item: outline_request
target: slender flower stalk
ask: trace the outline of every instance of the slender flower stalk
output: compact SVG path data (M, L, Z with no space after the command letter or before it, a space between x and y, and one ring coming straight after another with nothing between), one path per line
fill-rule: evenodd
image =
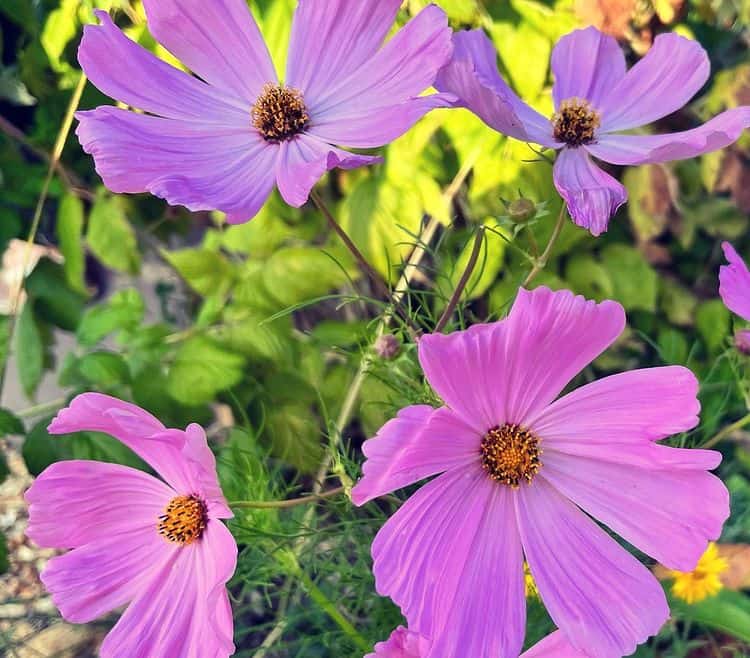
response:
M237 509L285 509L316 502L340 495L345 492L345 488L342 486L328 491L292 499L275 501L231 501L228 503L229 507Z
M567 212L566 204L562 204L561 209L549 240L542 255L535 259L532 269L524 280L522 287L527 287L546 266L552 254L554 247L562 232Z

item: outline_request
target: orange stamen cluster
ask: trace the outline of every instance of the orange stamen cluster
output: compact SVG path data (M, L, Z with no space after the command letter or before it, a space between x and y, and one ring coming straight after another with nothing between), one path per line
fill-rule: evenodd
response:
M596 131L601 124L601 118L598 112L594 110L587 100L574 97L561 102L557 112L552 116L553 132L555 139L574 147L589 143L594 140Z
M159 517L158 532L168 540L185 545L189 544L200 538L206 526L207 520L207 508L201 499L194 495L186 496L174 497L169 503L164 514Z
M253 125L268 142L280 142L290 139L304 130L310 119L308 111L302 94L299 90L281 85L269 83L264 86L263 91L251 110Z
M518 487L521 481L531 482L541 466L540 457L539 439L530 431L518 425L512 424L505 424L489 430L482 440L480 449L482 465L492 479L514 488Z

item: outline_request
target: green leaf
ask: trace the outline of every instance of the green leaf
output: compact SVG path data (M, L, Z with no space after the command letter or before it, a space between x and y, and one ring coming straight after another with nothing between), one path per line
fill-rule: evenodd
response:
M17 74L16 67L4 67L0 64L0 98L16 105L25 106L32 106L36 104L36 98L30 94L29 89L18 79Z
M278 405L271 403L266 409L263 438L270 446L273 455L294 467L301 472L308 473L313 472L319 464L322 457L322 448L318 442L321 434L319 424L310 407L304 404L293 404Z
M25 428L22 420L15 415L9 410L4 408L0 408L0 437L4 437L10 435L23 435L25 432Z
M50 435L46 429L53 417L49 417L40 421L32 427L23 443L22 453L27 469L33 476L37 476L52 463L72 458L71 447L59 437Z
M32 304L27 302L18 317L15 333L15 351L19 378L24 391L29 398L33 397L42 377L44 365L44 345L40 331L33 313Z
M0 575L8 571L9 567L8 551L7 542L5 535L0 533Z
M695 312L697 305L697 298L690 290L674 279L663 277L661 281L660 300L660 306L672 324L683 326L692 326L695 319Z
M169 370L167 381L167 390L176 401L189 405L197 405L212 401L218 393L235 385L242 379L245 362L244 358L221 347L213 341L205 337L195 337L185 342L179 349Z
M98 351L86 355L79 360L77 368L81 376L98 389L109 390L120 384L129 382L129 369L122 356L112 352Z
M701 303L698 307L695 316L696 329L703 339L710 353L719 352L726 342L727 337L730 333L730 325L731 315L721 299L715 299Z
M48 57L51 67L57 72L61 73L70 70L70 65L60 59L67 45L76 36L78 28L77 13L80 0L62 0L58 9L53 10L49 15L43 29L41 36L41 43Z
M56 326L66 331L74 331L78 325L83 314L85 299L82 294L73 290L68 286L62 266L44 257L28 277L25 283L25 288L34 306L35 312L39 320Z
M601 255L601 260L608 272L614 288L614 298L622 304L627 311L636 310L655 311L656 307L658 287L658 278L657 274L645 259L639 250L624 244L612 244L605 248Z
M213 334L217 341L229 349L257 360L264 359L280 365L291 361L294 355L294 348L291 338L291 319L287 317L278 318L272 322L266 322L268 316L267 312L232 304L225 309L220 325Z
M687 364L689 352L689 347L688 342L684 335L676 329L667 327L660 330L658 337L657 343L662 361L666 364L678 364L683 365Z
M126 218L122 199L100 189L90 214L86 239L89 247L94 255L104 264L113 269L124 272L136 273L140 266L140 256L134 231Z
M67 281L71 288L83 294L87 293L85 282L85 258L82 239L84 220L84 209L82 201L75 194L68 193L61 200L58 211L56 228L60 249L64 257L64 270Z
M93 346L109 334L117 330L136 329L142 321L145 313L145 304L142 297L136 289L126 289L114 293L107 303L90 308L83 316L77 330L77 339L80 344L86 346Z
M614 285L607 268L597 261L589 254L578 254L569 261L565 271L565 278L569 283L573 291L584 296L589 299L601 300L611 298L614 294Z
M79 432L62 436L58 439L68 444L73 459L91 460L125 465L144 470L148 470L148 466L132 451L118 440L107 434L96 432Z
M187 249L175 252L170 252L162 249L162 254L192 289L203 296L212 295L219 295L227 291L233 281L233 271L231 265L220 253L203 249Z
M670 606L673 616L698 623L728 634L745 642L750 642L750 598L740 592L724 589L714 596L697 603L690 605L670 595Z
M2 484L10 473L10 470L8 465L7 460L4 454L0 453L0 484Z

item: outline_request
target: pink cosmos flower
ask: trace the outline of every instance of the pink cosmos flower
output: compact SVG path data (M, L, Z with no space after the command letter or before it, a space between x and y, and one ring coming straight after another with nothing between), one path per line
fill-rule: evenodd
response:
M720 285L719 293L726 307L731 311L746 321L750 321L750 272L745 263L730 243L725 242L721 245L729 265L721 266L719 275ZM735 343L738 350L744 353L750 353L750 330L738 330L735 336Z
M369 654L364 658L427 658L429 651L429 644L425 638L402 627L398 627L391 635L387 641L376 644L374 653ZM556 631L546 637L520 656L520 658L588 658L587 655L576 650L568 643L562 633Z
M223 658L234 653L232 615L225 584L234 572L238 547L221 519L232 517L217 482L214 457L208 446L203 428L192 423L185 431L165 428L156 418L134 405L101 394L89 393L78 396L52 420L49 430L53 435L91 429L113 435L162 475L164 481L130 467L92 461L61 461L48 467L25 494L29 507L28 536L40 546L72 550L50 561L41 577L66 621L86 623L124 605L129 605L103 643L99 654L104 658Z
M300 0L294 17L285 81L279 81L267 47L244 0L143 0L152 36L198 76L191 76L163 62L123 35L105 11L96 12L102 25L86 27L79 52L80 66L102 92L148 114L139 114L109 106L76 114L80 122L77 133L85 151L94 156L98 173L112 191L123 193L148 192L191 210L222 210L234 224L254 217L276 184L286 203L303 206L311 190L325 172L337 167L349 169L378 162L382 159L346 152L331 144L360 148L380 147L401 135L428 111L456 98L442 95L418 96L433 84L437 71L447 62L453 46L445 12L431 4L381 48L401 6L401 0Z
M455 33L453 59L437 78L435 85L440 91L455 93L460 99L455 105L469 108L493 128L509 136L559 151L554 168L554 182L575 223L597 236L606 231L609 219L628 198L625 187L598 167L590 156L617 165L634 165L690 158L724 147L735 141L750 124L750 107L739 107L723 113L696 129L664 135L633 135L619 132L643 126L679 110L700 90L709 78L710 66L707 54L698 43L673 33L659 35L647 55L628 71L624 55L614 38L591 27L565 35L557 44L552 54L551 65L555 78L553 93L556 112L550 120L527 105L511 90L498 73L494 45L481 30Z
M592 382L556 399L572 379L618 338L625 325L624 309L612 300L597 304L568 292L538 288L532 292L521 289L507 319L447 335L426 335L419 341L419 358L428 382L445 403L437 409L424 405L406 407L365 444L364 475L351 494L357 505L434 475L384 525L372 544L376 590L399 604L411 630L429 639L431 646L425 658L518 657L525 632L524 558L552 619L574 648L596 658L621 658L660 629L669 612L662 588L650 571L589 517L598 519L639 549L671 568L693 570L709 541L718 537L729 512L727 489L709 470L720 464L720 452L663 446L655 442L698 423L697 380L685 367L663 367L631 371Z

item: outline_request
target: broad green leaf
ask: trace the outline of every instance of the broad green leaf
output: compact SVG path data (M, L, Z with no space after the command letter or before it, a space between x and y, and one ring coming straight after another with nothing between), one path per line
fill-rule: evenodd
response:
M320 442L321 432L319 424L310 407L304 404L298 404L292 403L281 405L270 403L266 409L263 439L270 447L273 455L301 471L306 473L313 472L319 464L323 454Z
M285 76L286 64L289 45L292 21L296 4L293 0L256 0L255 4L259 6L260 24L264 38L267 44L277 71L282 80Z
M623 182L628 191L629 201L627 208L632 226L639 240L645 242L652 240L661 234L667 227L673 197L677 197L679 192L677 179L669 169L661 165L648 165L629 168L624 173Z
M671 278L663 277L660 284L660 294L659 305L666 315L672 324L683 326L692 326L695 319L695 312L698 301L694 294L686 287L676 280Z
M58 208L57 223L56 228L61 252L64 258L64 270L69 286L82 294L86 294L85 276L85 256L83 246L84 207L82 201L72 193L67 193L63 197Z
M608 269L589 254L582 253L576 255L570 259L565 270L565 278L575 293L580 294L589 299L594 299L598 301L614 297L614 285Z
M657 343L659 350L660 356L664 364L673 365L683 365L687 364L689 352L689 347L688 342L683 333L676 329L669 327L664 327L659 333Z
M171 252L162 249L162 254L192 289L204 296L222 294L232 285L233 273L232 266L220 253L203 249L186 249L181 251Z
M278 318L272 322L267 322L268 313L251 308L231 305L225 309L220 326L212 334L221 344L230 350L244 355L256 360L267 360L278 365L293 361L295 352L291 337L291 322L289 317Z
M122 356L112 352L98 351L83 356L78 362L77 367L79 374L97 389L108 390L129 381L129 372L128 367Z
M140 258L135 233L126 216L123 202L120 197L111 195L104 190L100 190L90 213L86 239L89 247L99 260L107 266L115 270L132 273L136 273L140 266Z
M718 352L726 342L727 336L730 336L730 325L731 315L721 299L715 299L701 303L697 308L695 316L696 329L701 336L710 353Z
M91 460L125 465L144 470L148 469L147 465L132 451L118 440L107 434L96 432L80 432L54 438L69 445L71 454L74 459Z
M657 274L644 258L641 252L634 248L624 244L611 244L603 250L601 256L601 261L609 274L614 290L614 298L622 304L627 311L636 310L655 311L656 307L658 287L658 278Z
M679 619L689 620L728 634L745 642L750 642L750 599L745 593L724 589L715 596L694 604L689 605L673 596L669 596L672 615Z
M34 316L32 303L27 302L18 317L15 333L15 351L19 378L24 391L29 398L33 397L42 377L44 365L44 345L40 331Z
M95 306L87 310L82 318L77 330L77 339L80 344L86 346L93 346L109 334L117 330L134 329L142 322L145 311L145 304L140 293L134 289L127 289L115 292L106 303Z
M167 390L174 399L186 405L199 405L213 400L218 393L236 385L242 378L245 361L243 357L221 347L214 340L200 336L188 340L178 349L168 373L167 382Z
M5 408L0 408L0 437L4 437L10 435L23 435L25 431L24 425L21 419Z
M511 84L523 99L533 103L540 94L546 83L552 46L552 41L526 22L515 23L509 22L496 23L491 24L489 30L493 41L498 49L502 61L509 75ZM519 57L519 53L523 53L523 57Z
M72 458L71 445L58 436L51 436L46 429L53 417L49 417L40 421L33 426L25 438L22 448L22 455L28 470L33 476L37 476L52 463Z
M39 320L56 326L66 331L74 331L77 327L83 314L85 303L84 295L75 291L68 286L62 265L45 258L37 264L34 270L28 277L25 283L26 290L34 305L35 313Z
M61 58L66 47L77 34L78 26L77 16L79 0L62 0L58 8L50 12L41 35L41 43L48 57L51 67L59 73L68 72L71 67L67 62L63 62Z

